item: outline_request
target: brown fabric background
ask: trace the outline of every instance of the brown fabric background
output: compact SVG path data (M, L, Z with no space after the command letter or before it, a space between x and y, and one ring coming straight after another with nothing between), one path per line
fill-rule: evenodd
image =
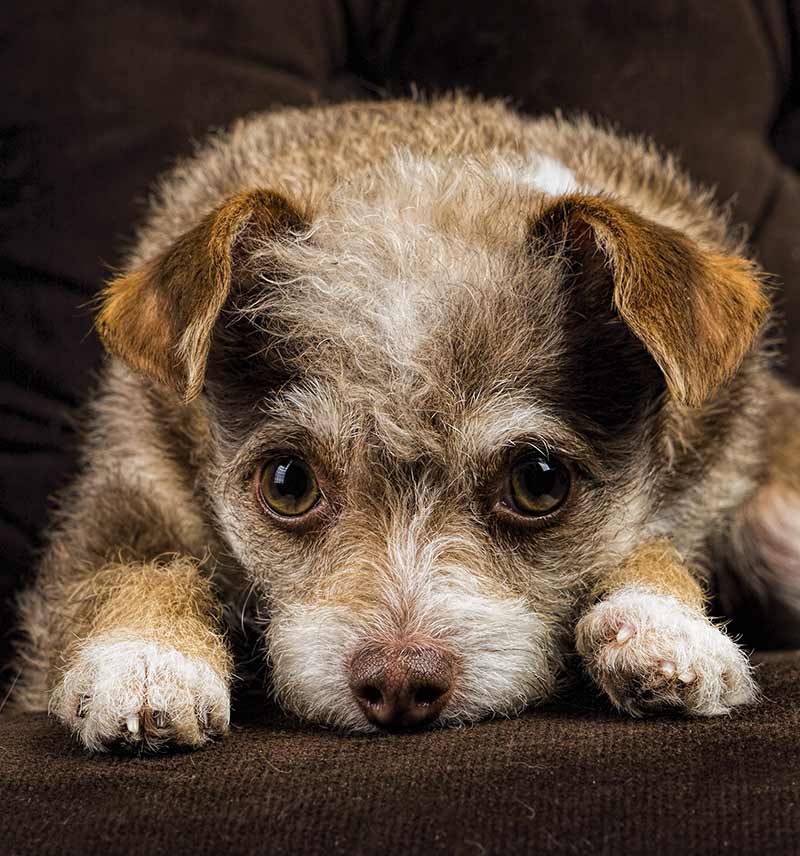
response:
M694 174L732 202L732 216L751 230L756 254L775 277L787 321L788 373L800 380L800 75L799 0L571 0L565 3L461 0L330 0L102 3L97 0L5 3L0 14L0 376L0 636L8 642L10 595L32 567L51 494L75 469L75 420L101 356L86 305L111 267L119 263L154 178L212 127L270 106L463 88L510 98L527 112L585 110L676 150ZM195 755L147 759L88 759L45 717L0 716L0 853L408 852L413 853L799 853L798 656L788 655L763 666L766 703L729 720L629 722L581 693L521 719L457 731L367 740L330 735L251 708L229 741ZM769 637L771 616L760 614L756 636Z
M612 714L585 692L573 691L569 701L513 720L490 722L464 729L372 738L342 736L301 726L276 714L245 713L229 740L193 754L151 758L87 757L43 716L0 716L0 851L11 856L59 856L76 853L200 856L204 854L506 854L747 854L797 854L800 831L798 752L800 654L773 655L759 670L766 698L763 705L728 718L695 721L667 718L638 721Z

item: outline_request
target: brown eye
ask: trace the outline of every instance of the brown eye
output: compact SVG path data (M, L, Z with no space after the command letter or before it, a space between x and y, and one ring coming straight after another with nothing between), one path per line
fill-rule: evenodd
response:
M321 495L317 481L311 468L301 458L289 456L273 458L265 465L261 473L259 484L259 494L262 501L276 514L285 517L298 517L311 511L319 500Z
M556 458L536 454L527 457L515 463L511 470L508 485L507 503L511 509L519 514L531 517L542 517L554 511L565 501L570 489L571 479L569 469Z

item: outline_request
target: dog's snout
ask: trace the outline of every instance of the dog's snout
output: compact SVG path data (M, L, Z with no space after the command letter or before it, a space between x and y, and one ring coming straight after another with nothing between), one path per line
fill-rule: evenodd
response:
M350 670L350 687L358 703L370 722L388 730L398 730L418 728L433 722L440 716L451 695L454 677L453 658L444 652L430 646L409 648L365 649L354 657Z

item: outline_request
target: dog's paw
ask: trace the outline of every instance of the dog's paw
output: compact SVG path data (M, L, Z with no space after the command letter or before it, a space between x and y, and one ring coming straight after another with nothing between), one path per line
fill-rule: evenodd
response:
M734 641L702 615L674 598L645 589L628 587L598 603L579 621L576 632L576 646L592 678L618 708L635 715L674 709L697 715L717 715L726 713L734 706L754 701L756 689L747 657Z
M230 695L226 682L211 665L200 658L183 654L173 648L144 640L95 640L83 646L51 696L50 711L65 723L89 750L101 751L116 747L129 747L155 751L170 745L197 747L212 737L226 733L229 725Z

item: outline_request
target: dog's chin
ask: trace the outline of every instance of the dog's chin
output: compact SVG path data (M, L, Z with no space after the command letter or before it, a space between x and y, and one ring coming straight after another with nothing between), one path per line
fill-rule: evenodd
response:
M432 727L458 725L496 716L514 716L527 707L545 701L553 694L562 663L557 636L521 599L495 600L483 597L459 597L458 610L448 609L446 603L432 604L426 615L416 617L413 636L376 610L369 616L354 613L350 607L335 605L298 606L273 616L268 635L268 647L272 668L273 692L283 708L307 721L352 732L368 733L380 730L367 719L351 689L349 669L355 654L367 645L415 645L421 638L447 648L457 665L449 700Z

